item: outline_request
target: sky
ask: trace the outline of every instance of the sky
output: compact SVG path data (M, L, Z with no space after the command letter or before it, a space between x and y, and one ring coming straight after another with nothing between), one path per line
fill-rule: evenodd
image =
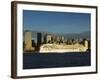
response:
M23 24L24 30L28 30L39 31L47 32L56 33L79 33L87 31L90 31L90 21L91 15L88 13L79 13L63 12L57 12L45 11L41 11L27 10L23 10Z

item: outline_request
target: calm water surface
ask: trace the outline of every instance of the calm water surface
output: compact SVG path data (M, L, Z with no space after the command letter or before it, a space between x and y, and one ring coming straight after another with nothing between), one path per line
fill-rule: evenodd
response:
M91 61L90 52L71 52L69 53L24 53L23 56L23 69L29 69L44 68L53 68L56 67L54 68L59 67L68 67L83 66L90 66L91 64L90 65Z

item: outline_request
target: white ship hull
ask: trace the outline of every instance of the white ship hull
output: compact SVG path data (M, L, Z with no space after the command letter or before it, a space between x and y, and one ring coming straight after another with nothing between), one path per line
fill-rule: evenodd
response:
M40 53L59 53L72 52L86 52L87 50L87 48L83 46L77 45L64 45L66 46L62 45L58 45L50 44L44 44L46 45L42 45L40 48Z

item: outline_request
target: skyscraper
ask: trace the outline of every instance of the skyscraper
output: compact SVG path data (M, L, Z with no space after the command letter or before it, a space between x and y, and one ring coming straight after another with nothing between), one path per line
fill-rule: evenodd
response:
M32 46L32 36L30 31L26 31L25 34L24 39L25 43L24 47L25 49L23 50L27 51L34 50L34 48Z
M42 44L42 34L41 33L37 33L37 44L40 45Z

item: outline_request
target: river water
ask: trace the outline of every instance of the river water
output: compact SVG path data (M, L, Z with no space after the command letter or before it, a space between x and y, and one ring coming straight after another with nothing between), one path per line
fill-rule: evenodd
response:
M46 54L42 53L23 53L23 69L29 69L44 68L49 68L64 67L69 67L84 66L90 66L91 64L91 53L89 52L72 52L68 53L69 52L65 53L44 53Z

